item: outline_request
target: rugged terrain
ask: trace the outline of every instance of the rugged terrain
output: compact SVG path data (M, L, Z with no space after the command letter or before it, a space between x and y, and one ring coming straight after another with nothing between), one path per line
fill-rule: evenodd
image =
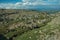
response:
M51 12L43 11L29 10L11 10L7 9L9 10L4 9L0 9L0 36L1 34L0 39L1 40L59 40L60 38L59 39L60 35L59 37L60 33L59 35L60 31L60 22L59 24L60 20L60 12L58 11L49 11ZM4 36L5 37L3 37L3 36ZM2 37L1 37L1 36L2 36Z

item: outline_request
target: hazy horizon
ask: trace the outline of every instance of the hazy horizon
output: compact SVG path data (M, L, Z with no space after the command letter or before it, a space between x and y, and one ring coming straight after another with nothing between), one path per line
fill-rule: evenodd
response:
M36 9L41 10L45 10L43 9L48 10L60 10L60 0L0 0L0 9L34 9L38 10Z

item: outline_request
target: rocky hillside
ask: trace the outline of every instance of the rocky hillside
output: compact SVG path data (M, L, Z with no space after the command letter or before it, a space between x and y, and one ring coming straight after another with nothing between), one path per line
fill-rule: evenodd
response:
M16 37L16 39L14 40L60 40L60 13L58 11L58 14L55 14L58 16L53 19L52 20L51 22L47 23L48 24L43 27L29 31L20 36Z
M51 12L41 12L41 11L35 11L35 10L10 10L8 9L8 10L5 10L5 9L0 9L0 36L1 34L4 35L5 38L6 40L41 40L42 38L45 38L45 36L47 36L47 34L50 34L49 30L50 31L50 26L54 25L55 26L54 24L55 24L57 21L56 22L54 21L56 17L58 17L59 14L59 12L55 12L55 14L54 13L52 15ZM41 38L40 38L40 32L41 32ZM0 40L4 40L1 37ZM57 18L56 20L59 20L59 18ZM40 39L37 39L37 38L40 38ZM52 29L54 29L54 27ZM57 14L58 13L58 15ZM50 22L52 22L50 23ZM42 31L44 31L42 32ZM38 37L36 38L36 37ZM59 22L59 21L58 21ZM52 23L53 22L53 23ZM55 23L54 22L55 22ZM57 26L57 25L56 25ZM45 32L45 33L44 32ZM32 36L32 37L31 37ZM29 38L28 37L29 37Z

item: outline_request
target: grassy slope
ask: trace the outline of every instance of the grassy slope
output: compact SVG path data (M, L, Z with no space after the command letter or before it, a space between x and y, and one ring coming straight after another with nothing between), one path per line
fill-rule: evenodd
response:
M0 20L1 20L0 25L0 33L4 34L8 39L13 38L14 38L16 34L16 36L23 34L23 33L35 28L44 26L46 24L51 20L51 16L48 14L46 13L48 12L40 12L36 11L22 10L0 10L0 17L1 15ZM3 21L2 22L2 20L3 20Z
M49 27L46 26L50 26L50 25L45 26L48 22L50 22L55 16L54 14L52 15L47 14L47 12L29 11L29 10L2 10L0 12L1 19L3 19L3 21L2 22L0 22L0 33L3 33L5 37L6 36L9 40L11 38L15 40L15 37L16 37L16 40L24 40L25 39L25 40L42 40L42 37L44 38L44 36L45 36L51 32L47 32L50 31ZM39 29L35 29L35 28L40 27ZM44 35L40 38L40 35ZM41 27L43 27L42 29ZM31 29L33 30L31 31ZM54 15L54 17L53 16ZM49 30L47 31L47 30ZM27 32L27 31L29 31ZM40 33L40 32L42 32ZM52 17L53 17L53 18ZM50 24L50 23L49 23ZM45 30L46 29L46 30ZM21 36L20 35L21 35ZM18 37L17 37L18 36Z
M26 33L23 34L23 35L16 37L16 39L14 40L60 40L60 33L59 35L60 31L60 16L59 16L55 18L45 26L41 28L37 29L35 29Z

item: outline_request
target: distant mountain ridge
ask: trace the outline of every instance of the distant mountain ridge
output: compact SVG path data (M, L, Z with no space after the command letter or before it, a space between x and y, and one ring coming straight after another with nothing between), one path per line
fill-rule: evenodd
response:
M22 8L24 9L28 9L39 10L43 11L54 10L60 10L60 6L56 5L41 5L37 6L31 6L28 8Z

